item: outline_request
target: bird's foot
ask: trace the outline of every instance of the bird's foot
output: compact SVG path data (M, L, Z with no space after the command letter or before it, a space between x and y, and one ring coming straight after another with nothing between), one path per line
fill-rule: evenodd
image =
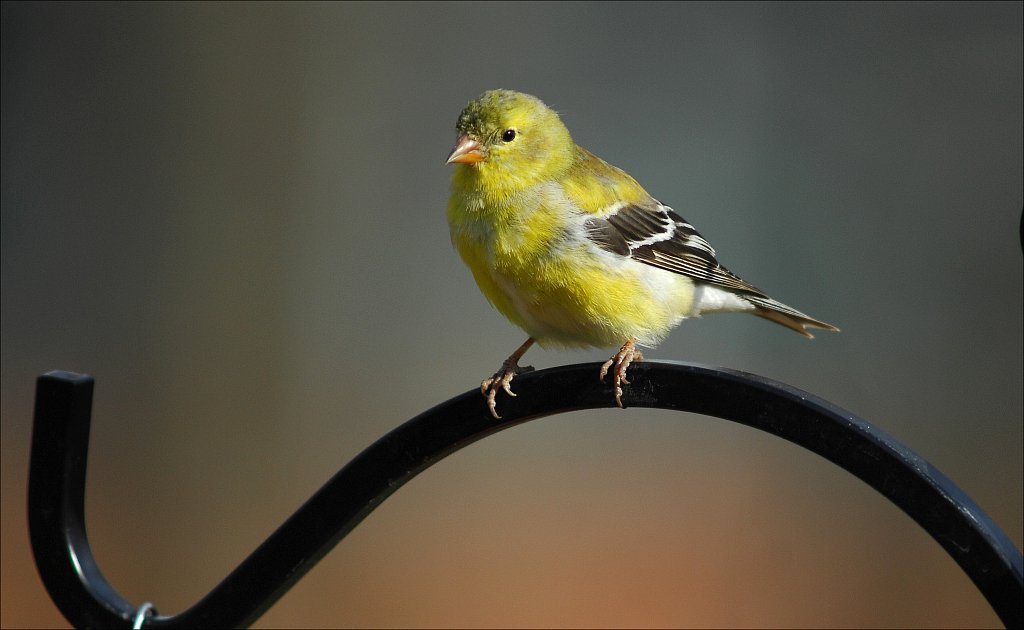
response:
M517 396L510 388L510 384L515 375L535 370L532 366L519 367L516 357L510 357L503 362L500 369L491 377L483 380L481 384L481 392L486 397L489 410L493 417L500 420L501 416L496 411L496 395L502 390L511 397Z
M635 339L629 339L616 354L602 365L598 378L603 382L610 369L612 369L616 403L619 408L623 408L621 397L623 392L622 384L631 384L626 377L626 369L634 362L639 362L643 361L643 354L635 347Z

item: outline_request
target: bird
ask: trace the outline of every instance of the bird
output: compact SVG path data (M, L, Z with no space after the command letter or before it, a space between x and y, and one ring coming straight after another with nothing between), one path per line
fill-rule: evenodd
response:
M620 408L629 365L644 360L640 347L654 347L683 320L717 312L746 312L764 318L811 338L810 328L838 332L838 327L812 317L774 299L720 265L716 251L687 220L649 194L633 177L576 144L557 112L533 95L501 89L486 91L466 105L456 121L456 141L445 162L453 167L447 213L451 242L490 304L529 336L480 387L490 413L498 420L497 397L500 391L516 397L510 385L516 375L533 369L518 364L530 346L578 348L619 346L619 350L600 367L598 377L602 383L611 372L616 405Z

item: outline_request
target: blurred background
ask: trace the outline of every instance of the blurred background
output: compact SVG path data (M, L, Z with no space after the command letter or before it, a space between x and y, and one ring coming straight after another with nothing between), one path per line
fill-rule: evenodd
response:
M128 599L176 614L207 592L340 467L385 432L432 405L474 387L526 338L487 304L450 246L445 216L455 119L466 102L488 88L505 87L535 94L560 111L577 142L623 168L694 224L718 249L722 263L779 299L843 329L810 342L759 318L723 314L684 324L647 358L710 363L765 375L821 396L882 427L956 481L1022 546L1022 511L1022 3L931 4L2 4L2 626L66 627L41 585L28 548L24 496L35 376L55 368L88 373L97 378L86 507L90 537L106 577ZM372 514L256 624L260 627L417 626L996 626L999 622L967 577L923 530L866 485L806 451L755 430L707 417L634 409L566 414L513 428L457 453L416 478ZM605 359L612 349L576 352L533 350L526 360L537 367Z

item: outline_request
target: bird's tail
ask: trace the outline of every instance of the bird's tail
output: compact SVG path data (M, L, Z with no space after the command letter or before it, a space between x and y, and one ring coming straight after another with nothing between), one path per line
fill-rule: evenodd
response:
M811 328L839 332L838 327L811 317L795 309L770 298L751 295L742 296L755 307L754 314L791 329L809 338L814 336L806 329Z

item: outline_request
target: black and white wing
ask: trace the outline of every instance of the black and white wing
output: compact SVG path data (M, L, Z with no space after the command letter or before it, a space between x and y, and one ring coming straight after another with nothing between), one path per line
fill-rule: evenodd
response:
M820 321L777 301L720 265L713 247L698 233L694 227L671 208L654 200L650 205L625 204L601 217L589 217L585 223L588 237L602 248L652 266L667 270L738 294L755 308L756 313L808 336L807 326L837 331L834 326Z
M650 206L624 205L603 218L593 217L586 221L587 235L603 248L647 264L690 277L696 280L750 295L767 297L763 292L730 272L719 264L714 248L698 233L694 227L668 206L656 202Z

